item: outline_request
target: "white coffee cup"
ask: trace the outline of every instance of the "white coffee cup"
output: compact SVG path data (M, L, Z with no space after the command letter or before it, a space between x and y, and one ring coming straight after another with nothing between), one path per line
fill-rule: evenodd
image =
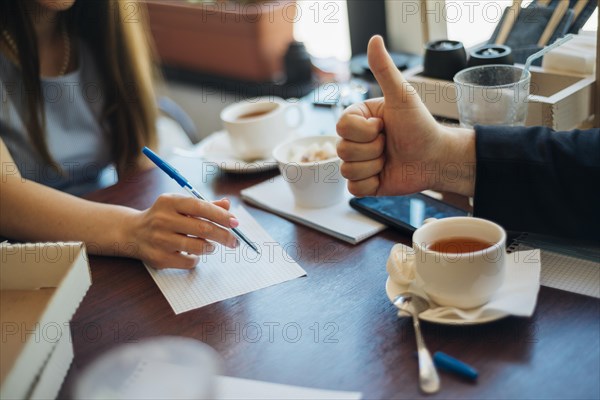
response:
M300 126L303 121L303 113L299 104L287 102L283 99L275 97L265 97L252 100L247 100L230 105L221 112L220 117L229 136L232 149L236 156L243 160L264 159L269 158L274 148L279 144L289 139L294 129ZM298 114L294 125L289 122L288 111L292 108L296 109Z
M415 263L417 285L423 289L430 299L439 305L456 307L465 309L474 308L485 304L503 283L505 271L506 233L502 227L488 220L470 217L451 217L438 220L431 219L413 233L413 251L408 254L404 262ZM489 243L489 246L481 250L470 250L468 246L460 249L467 252L440 252L432 250L429 246L443 239L468 238ZM451 244L445 248L451 250Z
M321 146L327 143L332 144L334 149L339 138L335 136L309 136L282 143L273 150L273 158L277 161L281 173L293 193L297 206L308 208L322 208L336 204L344 200L346 181L341 175L340 171L341 161L337 154L333 157L322 161L296 162L291 159L293 152L303 148L308 149L313 143Z

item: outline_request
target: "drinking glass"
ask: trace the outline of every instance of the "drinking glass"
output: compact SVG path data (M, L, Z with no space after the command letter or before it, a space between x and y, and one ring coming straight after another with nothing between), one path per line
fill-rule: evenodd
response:
M529 93L531 75L528 70L523 74L523 68L510 65L483 65L465 69L459 72L454 76L459 114L460 125L464 127L472 127L476 125L492 125L521 126L525 124L527 113L527 100Z
M216 351L202 342L191 338L168 336L157 336L118 346L103 354L86 368L79 376L76 382L73 397L79 399L100 399L104 400L119 399L214 399L216 395L215 390L215 379L220 370L221 360Z

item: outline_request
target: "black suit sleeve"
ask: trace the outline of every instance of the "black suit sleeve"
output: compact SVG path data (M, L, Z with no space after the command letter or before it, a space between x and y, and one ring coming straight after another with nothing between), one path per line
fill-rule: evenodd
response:
M474 215L495 221L509 230L523 231L600 240L600 129L580 130L558 132L542 127L506 127L476 126L476 155L477 159L474 207Z

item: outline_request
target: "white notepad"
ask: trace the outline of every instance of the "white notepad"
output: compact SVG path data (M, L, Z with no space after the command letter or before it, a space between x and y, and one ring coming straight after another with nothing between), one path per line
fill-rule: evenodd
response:
M510 247L510 251L518 251L541 248L541 272L540 281L541 285L593 297L600 298L600 248L580 245L575 242L531 234L522 234Z
M241 191L241 197L249 203L289 219L350 243L356 244L384 230L386 226L359 213L348 205L348 201L353 197L348 191L343 202L327 208L304 208L296 206L291 190L281 175L266 181Z
M242 243L235 249L228 249L217 244L214 254L202 256L196 268L192 270L184 270L172 269L158 270L146 267L176 314L178 314L226 299L267 287L306 275L306 273L285 251L250 215L244 208L240 207L232 211L240 221L240 228L248 238L258 245L261 251L260 255L248 246Z

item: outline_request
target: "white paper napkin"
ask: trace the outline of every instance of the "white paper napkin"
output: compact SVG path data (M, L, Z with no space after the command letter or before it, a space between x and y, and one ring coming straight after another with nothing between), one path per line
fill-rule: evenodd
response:
M594 73L596 62L596 40L595 36L575 35L572 40L557 48L552 50L543 56L542 67L546 70L560 72L567 72L587 75Z
M414 280L410 285L408 290L429 300L432 308L419 315L430 319L457 318L467 321L479 319L498 314L500 312L516 316L530 317L535 309L540 283L540 272L541 268L540 251L537 249L506 254L506 272L504 282L488 303L480 307L468 310L445 306L440 306L431 301Z

